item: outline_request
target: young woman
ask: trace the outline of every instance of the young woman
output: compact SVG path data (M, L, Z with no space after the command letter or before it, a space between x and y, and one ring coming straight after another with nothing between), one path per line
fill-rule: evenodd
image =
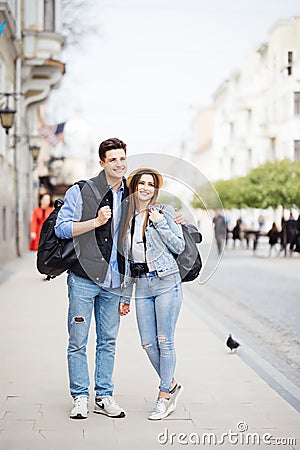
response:
M183 388L174 379L174 374L176 359L174 343L174 333L182 301L182 288L178 267L173 254L180 254L183 250L185 245L182 232L182 227L174 222L175 210L169 205L156 205L159 190L163 182L162 176L154 169L140 168L129 175L127 181L130 197L130 203L128 219L124 241L124 250L127 266L122 297L120 304L120 315L126 315L129 311L129 302L133 286L135 284L136 315L142 346L145 350L152 365L160 378L160 383L157 401L153 410L148 418L152 420L158 420L166 417L175 410L178 397Z
M268 231L267 235L269 238L269 246L270 244L269 252L269 256L271 256L271 254L272 250L277 243L280 236L280 234L276 225L273 221L272 228Z
M30 238L31 238L29 246L29 250L37 251L42 227L43 224L53 210L52 202L51 198L49 194L45 193L45 194L41 195L38 207L34 209L32 216L30 227Z

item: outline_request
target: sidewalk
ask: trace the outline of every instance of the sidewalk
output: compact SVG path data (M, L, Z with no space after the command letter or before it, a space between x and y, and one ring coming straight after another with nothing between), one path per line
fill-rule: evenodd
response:
M139 450L192 448L199 447L210 448L209 439L222 449L256 448L261 449L274 448L300 449L300 415L248 367L237 354L230 354L222 341L213 334L205 323L199 320L186 305L183 306L177 330L177 366L176 377L185 387L176 411L163 421L151 422L146 419L154 403L158 381L140 345L133 311L129 316L122 319L117 352L114 378L116 399L127 412L126 419L111 419L91 413L86 421L69 420L71 402L68 392L66 357L67 336L66 328L67 299L64 275L50 282L44 282L34 268L35 254L28 254L9 265L6 269L14 273L0 285L0 314L1 320L0 337L0 450L98 450ZM94 354L95 336L92 323L89 347L89 359L91 379L90 409L92 409ZM226 435L222 444L222 433L231 433L237 433L231 436L231 442ZM297 443L287 443L289 438L297 439ZM210 435L203 443L205 433ZM274 441L281 438L281 445ZM259 440L261 445L252 445Z

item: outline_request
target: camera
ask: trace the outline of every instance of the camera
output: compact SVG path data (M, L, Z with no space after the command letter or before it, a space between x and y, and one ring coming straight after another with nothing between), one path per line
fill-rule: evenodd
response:
M142 263L135 263L132 261L130 261L130 265L131 275L133 278L139 278L141 275L149 272L149 270L148 266L146 262Z

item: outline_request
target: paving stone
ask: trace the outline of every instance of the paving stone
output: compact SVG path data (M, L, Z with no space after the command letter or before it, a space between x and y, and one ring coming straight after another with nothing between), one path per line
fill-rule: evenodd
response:
M134 304L132 313L122 321L116 356L114 377L116 400L127 412L126 419L112 419L92 413L93 399L92 383L90 390L90 413L87 421L70 420L71 399L69 395L66 356L67 337L66 328L66 317L67 307L65 277L59 277L51 283L43 283L34 271L34 255L28 254L19 261L22 270L0 285L0 298L10 298L9 302L0 302L0 317L14 317L14 321L3 321L1 331L7 342L0 341L0 357L2 361L0 379L0 450L131 450L181 449L193 446L180 443L176 440L172 445L159 443L156 437L166 429L177 437L182 433L188 436L192 433L221 433L236 429L238 422L245 421L250 432L270 432L276 437L295 437L299 439L295 448L299 448L300 436L299 414L264 382L240 358L238 354L229 354L224 344L210 330L207 326L184 305L180 316L176 338L177 360L176 377L185 387L175 412L163 421L152 422L146 419L156 399L159 381L140 344L134 313ZM95 337L93 321L88 349L91 384L93 381ZM219 449L227 450L239 447L224 443ZM262 443L257 449L276 448ZM24 294L20 303L20 288Z

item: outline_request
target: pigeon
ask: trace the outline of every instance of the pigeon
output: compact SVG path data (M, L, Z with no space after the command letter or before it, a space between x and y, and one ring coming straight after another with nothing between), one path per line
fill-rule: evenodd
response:
M0 26L0 38L1 36L3 31L6 24L6 20L4 20L2 24Z
M235 351L240 345L239 343L232 338L231 334L229 334L229 336L226 342L226 345L229 347L231 351Z

